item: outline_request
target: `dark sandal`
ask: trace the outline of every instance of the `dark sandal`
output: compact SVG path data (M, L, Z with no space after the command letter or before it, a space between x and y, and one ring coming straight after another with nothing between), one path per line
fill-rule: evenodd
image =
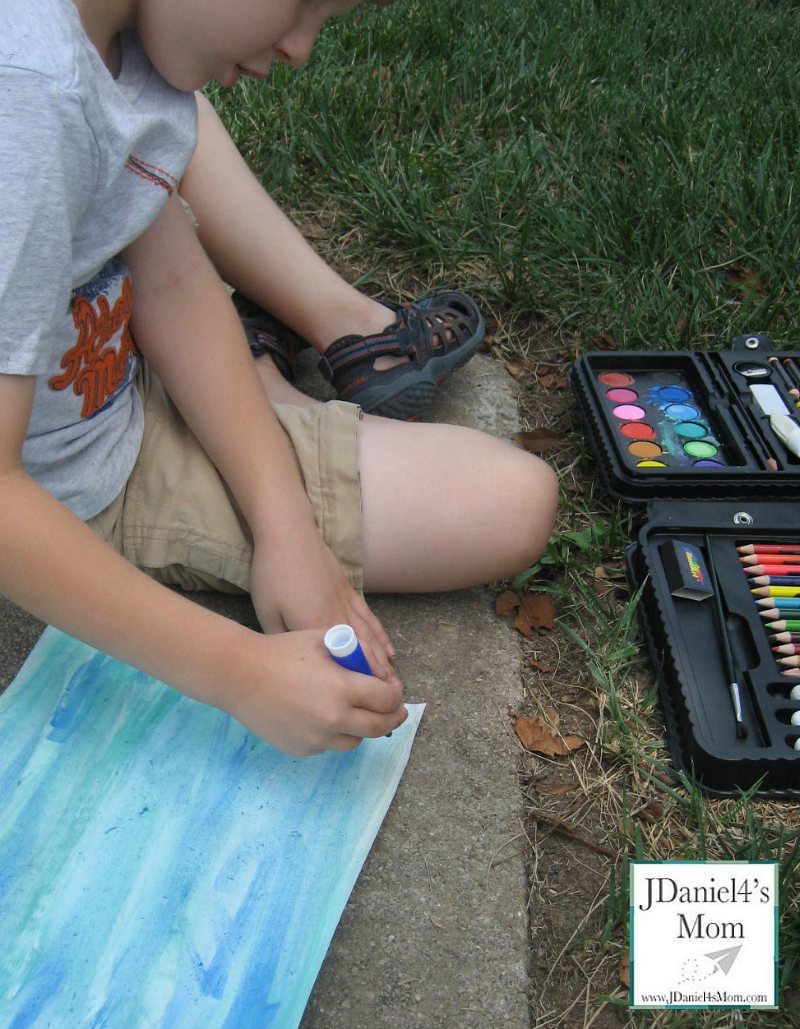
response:
M321 373L334 387L340 399L359 404L364 411L404 420L412 420L435 398L438 382L473 356L484 336L484 320L476 305L466 294L456 291L442 291L416 302L401 304L385 300L380 301L398 315L397 320L380 334L368 336L349 335L336 340L326 350L318 366ZM408 356L408 361L383 371L374 371L374 361L381 356Z
M258 357L264 354L269 354L280 372L289 382L294 382L294 364L298 353L310 345L279 320L273 317L241 293L235 292L231 298L241 321L253 356Z

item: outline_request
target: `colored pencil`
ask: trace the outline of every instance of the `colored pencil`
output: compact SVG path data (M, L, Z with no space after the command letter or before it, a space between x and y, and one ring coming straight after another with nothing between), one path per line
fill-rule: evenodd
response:
M800 564L795 565L781 564L759 564L755 565L744 566L744 570L746 574L756 576L767 575L800 574Z
M756 604L759 608L776 607L785 610L793 610L800 609L800 597L763 597L756 600Z
M759 551L757 550L754 554L740 556L740 562L744 565L749 566L759 564L763 561L775 565L789 565L795 563L800 562L800 556L796 553L782 553Z
M768 357L768 362L772 365L773 369L778 373L778 377L786 387L791 395L796 398L800 398L800 390L795 385L788 372L777 356Z
M773 652L788 655L800 655L800 645L788 643L778 646L774 646L771 648Z
M788 575L784 576L778 575L762 575L749 580L753 583L759 586L771 585L784 586L800 586L800 575Z
M792 619L784 619L766 623L766 628L780 632L787 631L796 632L800 632L800 620Z
M788 669L781 672L782 676L789 678L800 678L800 669Z
M750 591L754 595L763 598L776 597L793 598L800 597L800 586L760 586Z
M774 643L780 643L785 644L792 643L796 643L800 644L800 633L790 632L779 632L770 636L770 641Z
M736 669L721 600L711 544L709 534L704 534L704 545L706 560L706 567L708 572L714 608L720 640L724 668L728 681L728 688L735 720L737 737L743 739L747 737L749 730L743 719L740 687L736 677Z
M751 544L737 547L737 552L741 555L752 555L757 553L772 554L790 554L788 553L800 554L800 545L782 544Z
M776 660L778 664L786 668L800 668L800 657L794 656L781 657Z
M790 378L794 381L795 385L800 386L800 370L792 358L785 358L782 362L783 367L787 372Z
M800 616L798 609L790 608L772 608L768 609L759 609L758 613L761 618L774 620L783 618L796 619ZM800 620L797 625L800 627Z

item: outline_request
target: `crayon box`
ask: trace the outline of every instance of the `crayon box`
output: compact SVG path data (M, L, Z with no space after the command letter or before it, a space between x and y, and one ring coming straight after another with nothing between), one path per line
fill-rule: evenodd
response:
M800 544L800 460L776 428L775 414L800 424L800 355L774 351L766 335L735 336L730 350L717 352L592 352L581 356L570 370L570 381L603 485L612 497L644 508L644 523L625 556L632 589L643 591L638 610L646 645L656 673L673 763L710 794L735 796L745 789L773 798L800 799L800 713L800 666L773 648L793 633L780 627L800 604L777 597L768 582L794 575L759 574L764 547L788 568L800 567L790 551ZM768 587L763 597L754 592L764 581ZM744 551L756 550L745 565Z

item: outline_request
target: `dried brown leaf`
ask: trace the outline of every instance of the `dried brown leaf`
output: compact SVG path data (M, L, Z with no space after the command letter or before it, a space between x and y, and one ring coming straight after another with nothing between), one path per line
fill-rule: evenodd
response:
M495 610L497 615L504 617L509 615L520 606L520 598L517 593L511 590L505 590L497 596L495 604Z
M616 350L617 346L616 342L612 336L608 333L601 333L593 336L593 343L596 348L602 350Z
M538 382L541 387L547 390L563 390L567 388L568 384L566 377L555 373L546 373L538 376Z
M527 365L520 361L510 360L504 363L507 370L515 379L520 380L523 378L530 369Z
M524 610L520 609L519 613L512 624L512 628L516 629L521 634L527 639L531 639L532 635L532 628L530 623L526 616Z
M512 433L511 438L526 450L535 454L540 454L564 442L569 437L553 429L541 427L525 432Z
M627 988L630 988L630 955L629 948L626 948L622 953L618 966L618 973L621 984Z
M515 731L523 746L528 751L552 757L563 756L584 745L584 741L579 737L571 736L561 737L558 733L558 715L554 709L548 708L543 714L532 718L511 713L515 720Z
M641 818L648 822L654 824L662 821L664 816L664 807L661 802L654 800L635 812L635 817Z
M557 796L574 791L579 788L579 784L574 783L570 784L559 784L550 786L546 784L537 784L535 788L537 793L542 796Z
M550 629L554 628L555 609L547 596L540 594L520 593L521 608L533 629Z

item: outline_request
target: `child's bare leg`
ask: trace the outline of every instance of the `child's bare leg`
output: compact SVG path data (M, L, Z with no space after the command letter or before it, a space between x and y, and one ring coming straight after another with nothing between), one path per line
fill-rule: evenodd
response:
M422 592L454 589L507 577L531 565L543 551L553 527L558 497L557 477L545 462L502 440L465 427L443 424L401 422L366 415L361 423L359 448L362 495L365 588L371 592ZM268 356L255 362L269 399L278 403L317 404L284 380Z
M504 441L467 428L450 425L400 422L366 416L361 424L360 445L365 589L371 592L423 592L455 589L503 578L529 567L541 555L552 531L557 505L557 478L543 461Z
M301 406L309 406L320 402L301 392L283 377L272 359L269 355L264 355L255 359L255 366L267 396L273 403L290 404Z

